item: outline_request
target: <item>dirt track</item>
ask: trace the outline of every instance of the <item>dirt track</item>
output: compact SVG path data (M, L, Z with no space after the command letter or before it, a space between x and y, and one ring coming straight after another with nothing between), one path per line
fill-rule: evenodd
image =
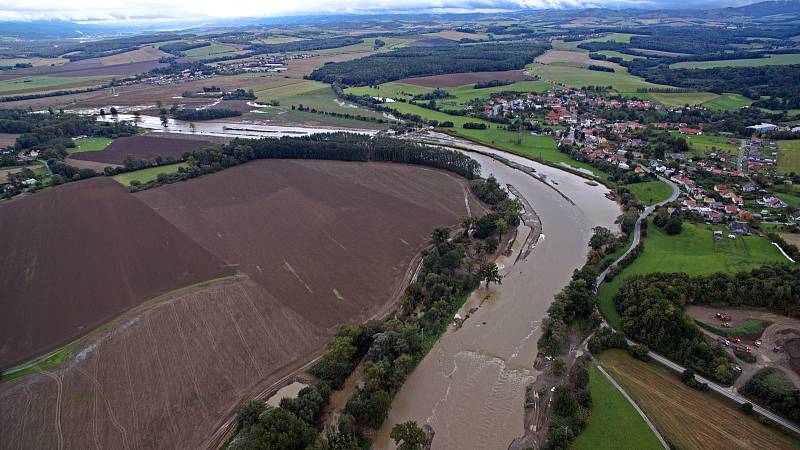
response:
M103 151L75 153L69 159L89 161L105 164L111 164L122 165L128 155L132 155L139 159L149 159L157 156L179 158L183 153L214 145L214 142L200 138L193 139L189 138L166 137L153 134L149 135L139 135L117 139Z
M465 198L474 210L479 207L465 189L465 180L433 169L395 164L262 160L197 179L127 196L128 201L149 204L187 235L241 273L236 279L179 291L132 309L110 330L93 336L57 370L0 384L0 447L21 448L108 448L202 448L244 400L269 394L323 351L335 324L362 320L389 310L403 286L415 258L434 226L455 224L466 211ZM141 216L153 215L146 207ZM116 259L103 259L106 266Z
M144 300L176 288L232 273L231 269L223 268L220 261L160 217L113 180L100 178L65 185L27 197L0 204L0 232L5 242L0 260L0 346L0 367L4 368L64 344Z

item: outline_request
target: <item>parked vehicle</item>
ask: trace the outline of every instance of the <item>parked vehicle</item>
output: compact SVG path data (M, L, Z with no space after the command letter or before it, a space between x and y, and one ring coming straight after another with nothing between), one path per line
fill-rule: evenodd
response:
M716 316L719 320L724 322L728 322L732 320L731 316L725 313L716 313Z
M735 336L731 336L730 339L733 342L737 344L741 343L741 339L739 337Z
M761 342L760 340L756 340L758 341L754 341L756 342L754 343L756 347L760 348L762 343Z

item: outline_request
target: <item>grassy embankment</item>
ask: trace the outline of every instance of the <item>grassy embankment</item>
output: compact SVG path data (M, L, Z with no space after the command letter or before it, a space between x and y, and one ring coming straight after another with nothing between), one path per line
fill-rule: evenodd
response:
M747 320L739 326L734 328L720 328L704 322L696 321L698 325L720 336L744 336L762 332L765 327L763 322L759 320L754 320Z
M188 167L188 163L175 163L156 167L152 167L144 169L128 172L113 176L113 179L126 187L130 186L131 182L138 181L143 184L156 179L159 174L169 174L177 172L180 167Z
M590 369L590 378L589 387L592 398L592 412L586 428L581 432L574 444L574 449L579 450L657 450L662 448L661 444L646 423L635 409L628 401L593 364Z
M85 152L90 152L103 150L114 141L112 139L101 137L91 137L80 139L75 141L76 147L74 148L67 148L67 152L70 154Z
M723 448L772 449L797 448L800 442L776 429L764 426L755 417L742 414L734 404L711 392L701 392L683 384L676 373L655 363L646 363L635 359L622 350L606 350L598 358L603 366L636 402L668 442L676 448Z
M643 253L629 266L613 280L603 283L598 291L601 312L613 326L619 328L621 324L621 317L614 308L613 297L625 279L633 275L655 272L684 272L691 276L712 274L718 272L733 273L752 269L770 263L785 263L789 262L781 254L766 238L751 236L717 240L713 236L713 231L723 229L723 233L727 234L722 226L699 225L684 223L681 235L669 236L650 223Z

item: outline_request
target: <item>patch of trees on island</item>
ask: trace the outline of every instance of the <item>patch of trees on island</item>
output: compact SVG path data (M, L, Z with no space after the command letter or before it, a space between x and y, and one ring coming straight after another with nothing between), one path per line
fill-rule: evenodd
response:
M535 58L549 48L549 44L507 44L455 45L424 47L406 47L345 62L329 63L313 71L307 78L328 83L338 83L345 86L354 86L375 85L408 77L434 75L463 72L498 71L522 69Z
M240 116L241 112L236 110L223 108L209 108L205 109L179 109L171 113L174 119L186 121L198 121L218 119L230 117Z

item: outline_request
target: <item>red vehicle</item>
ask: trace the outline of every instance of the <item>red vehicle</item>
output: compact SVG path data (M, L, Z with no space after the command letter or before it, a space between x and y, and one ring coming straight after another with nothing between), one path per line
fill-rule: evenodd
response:
M732 318L730 315L723 313L717 313L717 315L716 315L719 320L723 322L728 322L732 320Z
M752 351L753 351L751 347L747 346L749 347L746 347L746 352L748 353L752 353Z
M733 342L738 344L741 343L741 339L740 338L735 336L731 336L730 339Z

